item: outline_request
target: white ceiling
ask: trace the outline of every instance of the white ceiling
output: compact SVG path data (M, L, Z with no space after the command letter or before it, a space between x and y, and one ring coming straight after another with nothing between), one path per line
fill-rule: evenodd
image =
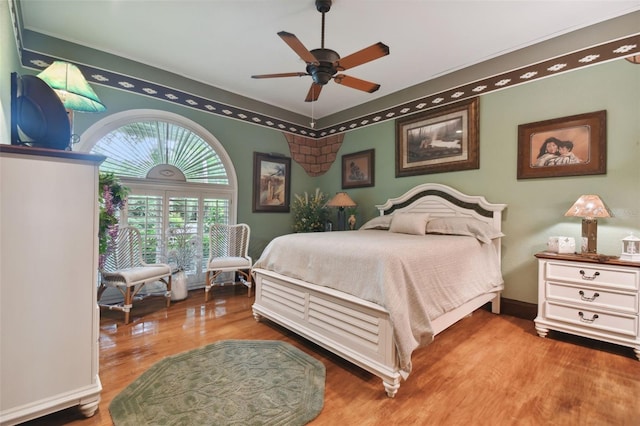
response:
M445 74L568 32L635 11L640 10L640 0L565 0L543 1L508 0L500 1L466 0L334 0L332 8L326 15L325 47L335 50L343 57L380 41L389 46L390 55L346 71L347 75L379 83L382 87L372 95L330 82L323 89L318 102L303 102L312 81L310 76L272 79L251 79L250 75L304 71L305 64L276 34L282 30L292 33L310 50L321 46L321 14L315 10L315 0L20 0L24 28L147 64L235 93L304 115L321 118Z

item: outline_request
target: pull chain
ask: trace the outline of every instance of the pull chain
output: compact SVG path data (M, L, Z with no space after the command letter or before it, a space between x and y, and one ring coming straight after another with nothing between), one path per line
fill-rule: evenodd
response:
M321 48L324 49L325 33L325 12L323 12L322 15L322 19L321 38Z

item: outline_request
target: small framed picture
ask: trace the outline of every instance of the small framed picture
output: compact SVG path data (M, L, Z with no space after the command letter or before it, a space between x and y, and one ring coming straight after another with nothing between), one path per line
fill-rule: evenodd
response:
M475 169L479 169L479 132L478 97L429 111L396 120L396 177Z
M518 126L518 154L517 175L518 179L606 174L606 110L524 124Z
M254 152L254 169L253 174L254 178L253 189L253 212L290 212L290 188L291 158L272 154Z
M374 167L375 159L375 149L371 149L341 156L342 158L342 188L344 189L362 187L370 187L375 185Z

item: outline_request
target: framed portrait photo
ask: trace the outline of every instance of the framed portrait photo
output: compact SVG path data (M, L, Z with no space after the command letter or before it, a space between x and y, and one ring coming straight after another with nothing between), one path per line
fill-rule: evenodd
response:
M365 187L370 187L375 185L374 165L375 161L375 149L371 149L341 156L342 158L342 189Z
M473 169L479 168L479 129L478 98L474 98L423 113L396 120L396 177Z
M518 154L517 175L518 179L606 174L606 110L582 114L525 124L518 126Z
M253 212L290 212L290 190L291 158L272 154L254 152Z

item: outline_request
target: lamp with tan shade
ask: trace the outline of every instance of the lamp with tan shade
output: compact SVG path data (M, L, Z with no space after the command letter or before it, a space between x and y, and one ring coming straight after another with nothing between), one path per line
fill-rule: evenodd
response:
M597 255L597 218L613 217L613 215L598 195L582 195L571 207L565 214L565 216L572 217L582 217L582 255Z
M326 207L338 207L338 222L337 226L339 231L343 231L347 229L346 220L345 207L353 207L357 205L349 196L346 192L337 192L333 198L327 202Z

